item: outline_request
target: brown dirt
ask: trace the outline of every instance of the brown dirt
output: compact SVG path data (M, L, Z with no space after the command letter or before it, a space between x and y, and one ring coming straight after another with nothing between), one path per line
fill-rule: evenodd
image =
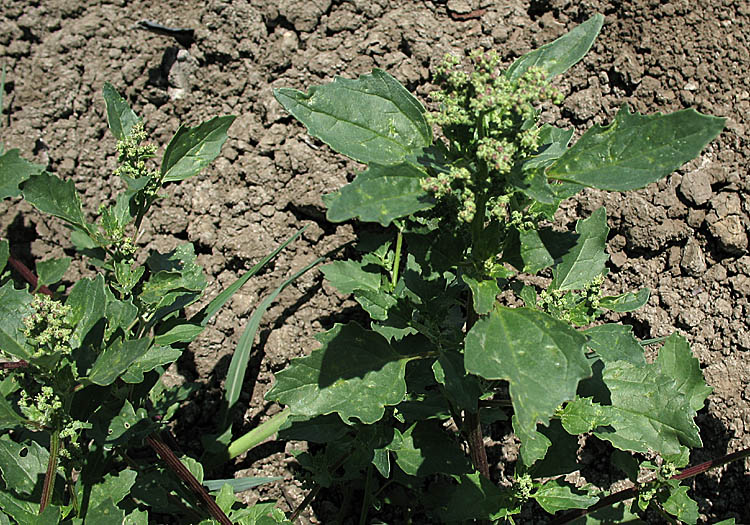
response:
M695 160L660 183L627 195L587 191L559 214L566 223L605 204L609 214L611 265L608 287L613 293L648 286L653 292L647 307L624 320L634 324L639 337L659 337L677 329L688 337L714 392L698 417L705 447L692 453L692 464L750 446L750 259L747 234L750 223L748 119L750 112L750 3L736 0L584 0L486 1L305 0L197 1L15 0L0 7L0 61L8 67L2 143L64 177L73 178L91 214L120 189L110 176L115 166L114 139L107 133L101 90L104 81L112 82L144 119L154 142L164 145L181 122L193 125L217 114L238 114L220 158L202 175L173 188L151 219L152 233L143 244L165 250L186 239L195 243L213 294L303 225L310 226L302 239L284 252L267 271L249 283L180 361L174 376L205 386L180 414L177 435L186 450L200 451L199 435L214 430L213 414L232 351L254 306L286 276L321 254L353 238L353 226L327 224L320 196L343 185L356 168L306 136L303 127L289 119L272 97L272 87L306 88L339 75L351 77L381 66L425 100L430 65L446 52L479 46L496 48L507 61L553 39L598 11L607 15L604 28L592 51L559 82L568 99L552 120L582 132L594 123L607 123L624 101L641 112L668 112L686 107L728 118L727 130ZM279 409L262 401L276 371L315 346L312 335L352 316L354 303L323 284L319 272L311 272L282 294L268 313L251 362L242 401L249 408L237 425L249 429ZM57 220L43 219L24 204L7 200L0 204L0 235L11 239L13 253L27 262L72 252L65 230ZM749 462L740 462L696 479L691 494L699 501L703 523L731 517L750 523ZM229 475L291 475L283 444L270 442L229 468ZM131 29L140 19L196 29L196 42L185 55L171 39ZM297 505L304 494L295 484L268 486L247 498L277 497L283 506ZM324 501L305 520L324 523L336 504ZM69 272L70 282L87 271L80 263Z

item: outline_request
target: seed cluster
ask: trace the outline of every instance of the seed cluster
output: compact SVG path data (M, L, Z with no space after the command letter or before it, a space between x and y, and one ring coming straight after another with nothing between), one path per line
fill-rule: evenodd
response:
M71 308L43 294L37 294L31 304L34 312L24 319L25 328L24 333L27 343L35 349L32 358L40 358L46 356L60 356L69 355L72 351L69 342L72 332L69 317Z
M508 187L507 177L520 161L536 152L539 146L539 128L536 124L537 106L545 100L560 104L562 97L559 91L549 86L543 68L531 67L518 78L510 79L500 69L500 58L495 51L483 52L477 49L468 55L473 69L469 74L460 68L460 58L449 54L436 69L436 79L444 88L431 94L432 99L439 104L439 110L429 116L431 123L441 127L445 136L450 141L451 165L445 172L426 177L421 182L422 188L441 200L452 198L457 205L459 221L469 223L475 218L478 195L482 194L489 217L506 218L507 203L514 190Z

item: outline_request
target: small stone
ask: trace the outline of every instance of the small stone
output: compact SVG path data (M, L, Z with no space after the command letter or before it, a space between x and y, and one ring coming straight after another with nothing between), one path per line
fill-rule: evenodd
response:
M741 220L739 216L735 215L730 215L718 220L709 221L709 230L719 243L722 249L728 253L733 254L740 254L746 251L748 246L748 238Z
M696 170L685 175L682 180L679 188L682 195L693 204L697 206L701 206L710 200L713 194L711 187L711 177L706 171L700 170Z
M678 317L679 322L681 322L685 326L690 328L694 328L698 327L705 318L705 314L701 310L697 308L688 308L681 311Z
M729 278L730 283L733 289L739 294L747 296L750 295L750 278L746 275L736 275Z
M706 264L705 257L699 244L695 238L689 239L682 252L682 258L680 262L680 266L685 273L692 276L697 277L701 276L706 270Z
M447 9L453 13L462 14L467 14L471 12L474 8L471 2L464 0L449 0L446 5Z
M723 265L719 264L715 264L707 270L705 276L706 280L710 281L721 282L725 281L727 277L727 272Z

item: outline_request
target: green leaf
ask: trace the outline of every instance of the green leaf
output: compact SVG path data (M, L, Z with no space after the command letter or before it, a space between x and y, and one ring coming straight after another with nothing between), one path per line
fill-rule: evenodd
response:
M54 175L42 173L30 177L22 186L22 192L25 199L39 210L62 219L88 232L89 228L82 209L80 197L72 180L64 181Z
M130 494L130 490L134 484L138 473L134 470L127 469L115 474L109 473L105 475L103 479L87 488L79 479L76 488L80 501L88 495L90 499L90 506L96 506L109 498L114 504L118 503Z
M519 428L527 435L534 433L538 422L547 424L550 417L561 403L574 398L578 382L592 373L584 352L586 337L567 324L538 311L527 308L508 308L498 305L487 318L479 319L466 336L465 365L467 371L489 379L504 379L509 381L511 398Z
M386 227L395 219L413 214L419 211L434 207L434 200L421 186L421 179L427 175L419 168L409 163L404 163L388 166L372 163L366 171L358 174L354 181L334 193L323 195L323 201L328 209L326 217L330 222L341 222L354 218L367 222L377 222Z
M159 366L170 364L178 359L182 354L182 350L163 346L152 346L146 353L131 363L121 377L124 382L132 384L137 384L142 382L144 377L144 373L148 372Z
M239 289L254 275L279 253L282 250L301 235L306 230L305 226L280 245L272 252L257 263L233 283L220 293L207 305L189 319L190 324L199 324L204 327L209 321L234 294Z
M429 495L432 511L441 523L454 522L464 522L475 519L484 520L496 520L517 513L520 509L513 508L513 501L508 493L498 488L496 484L478 473L464 475L454 477L458 485L442 486L436 486Z
M274 95L282 106L305 125L310 135L320 139L336 151L353 159L368 164L390 165L399 163L408 155L418 151L432 143L431 129L424 116L425 111L421 104L394 77L379 69L374 69L371 74L362 75L355 80L336 77L332 83L311 87L307 94L297 90L285 88L275 90Z
M643 288L635 293L631 292L627 292L623 294L615 296L606 296L599 299L599 307L622 313L637 310L646 304L650 296L650 290L647 288Z
M389 310L397 304L397 299L391 294L385 291L356 290L353 295L357 301L370 316L372 319L382 321L387 320Z
M17 413L9 402L4 396L0 396L0 430L12 428L23 424L26 420Z
M86 523L107 523L116 524L123 523L125 519L125 511L121 509L114 503L113 499L109 497L95 505L92 504L86 514Z
M89 332L105 315L108 311L106 284L102 275L98 275L95 279L84 278L75 283L66 301L66 306L71 306L70 321L74 328L71 338L71 344L75 349L80 345Z
M129 135L133 125L140 121L136 114L132 110L126 102L109 82L105 82L103 88L103 96L105 101L107 113L107 120L110 129L117 140L123 140Z
M600 31L604 21L604 15L596 14L585 22L577 26L572 30L554 41L543 46L517 59L504 74L510 80L518 79L531 67L543 67L547 73L547 80L564 72L576 63L587 53Z
M520 255L524 265L522 271L534 274L554 264L554 260L540 236L540 231L535 229L524 231L519 231L520 251Z
M9 242L5 239L0 239L0 273L2 273L7 263L9 256Z
M15 497L8 491L4 490L0 492L0 509L6 514L16 520L15 523L22 524L36 524L39 518L38 514L39 504L26 501Z
M560 480L550 480L540 486L532 496L546 512L553 514L558 511L576 508L579 509L587 508L598 502L599 498L590 495Z
M472 301L473 307L476 313L482 315L490 312L493 308L496 301L496 296L501 292L495 279L479 281L466 275L461 275L462 279L470 288L472 295Z
M196 175L219 155L222 146L227 138L227 130L236 117L231 115L221 117L215 117L193 128L181 125L169 143L164 154L161 167L161 174L163 183L184 180Z
M203 326L184 323L175 326L163 334L157 335L154 338L154 343L158 345L168 346L178 342L187 343L192 341L204 330Z
M22 320L33 313L30 304L34 298L25 290L17 290L13 287L13 283L9 281L0 287L0 347L6 353L20 359L28 360L31 356L26 348L26 338L24 334L25 326Z
M558 419L551 419L549 427L540 427L540 433L551 443L546 451L543 459L534 463L529 472L534 479L546 477L554 477L568 474L580 469L580 465L577 460L579 447L578 437L567 432Z
M222 417L221 428L225 426L229 413L239 398L243 384L252 345L263 315L282 291L302 275L321 262L323 258L318 258L310 263L288 278L263 300L251 316L241 336L231 360L225 382L225 399L227 403L227 408Z
M565 153L572 137L574 132L573 128L565 130L546 124L540 128L538 138L538 143L542 145L536 153L523 163L523 170L536 169L545 167Z
M647 525L647 523L639 519L637 515L631 512L629 503L625 502L619 502L615 504L595 511L584 517L579 518L570 522L570 525L612 525L616 524L623 525Z
M659 351L656 363L663 374L673 378L678 391L689 399L690 408L695 412L702 409L706 398L712 392L712 388L706 385L698 360L692 354L687 340L682 336L676 333L669 336Z
M6 433L0 437L0 470L7 487L20 494L31 495L37 486L41 486L46 471L49 453L35 441L28 441L24 443L15 443Z
M20 195L19 185L30 177L41 173L44 169L43 165L34 164L20 157L18 149L11 149L0 156L0 200L10 197L15 197Z
M663 510L675 517L682 522L692 525L697 523L699 516L698 503L688 496L688 487L684 486L680 486L675 489L670 490L666 498L661 497Z
M38 287L54 284L61 280L71 263L72 259L71 257L61 257L63 258L52 259L36 262L36 271L38 278Z
M113 382L122 374L123 374L134 361L145 354L149 348L150 342L149 338L143 338L134 340L116 341L102 352L97 358L88 374L87 379L92 383L103 386L107 386Z
M363 269L363 264L352 260L347 260L343 261L335 261L322 266L320 269L326 278L337 290L343 294L350 294L357 290L379 291L381 283L381 274L369 272Z
M463 356L457 352L441 352L439 359L433 363L433 373L436 381L440 384L444 386L446 396L461 409L477 412L478 398L482 395L482 390L476 377L471 375L466 374L464 367Z
M409 358L397 353L381 335L363 328L354 322L346 325L336 324L332 330L317 336L322 346L307 357L294 359L288 368L276 374L276 382L265 398L291 406L292 414L314 416L337 412L347 424L354 416L366 424L374 423L383 417L385 406L399 404L406 396L405 369Z
M234 492L230 484L224 484L221 488L216 496L216 503L225 513L230 512L231 508L235 501Z
M243 477L239 478L209 480L204 480L202 484L211 492L221 489L224 485L228 485L232 488L234 492L241 492L249 490L258 486L283 480L283 477Z
M542 433L536 430L536 427L524 426L515 413L512 417L512 426L517 438L521 441L520 453L523 464L527 466L532 466L538 461L546 457L548 450L552 444L549 438Z
M587 219L577 221L576 230L579 236L574 247L562 257L561 261L553 270L553 280L550 285L550 289L571 290L584 288L591 280L603 274L606 269L605 264L609 257L605 250L607 235L609 231L607 224L605 207L601 207L597 210Z
M196 258L192 243L186 243L165 254L154 252L150 254L146 262L153 274L145 284L139 297L144 302L157 308L169 307L176 299L187 291L201 292L207 283L201 267L195 263Z
M605 324L587 329L583 333L589 337L588 346L595 351L600 358L606 363L617 361L626 361L636 365L646 365L643 348L633 334L633 330L632 326L616 324Z
M387 447L396 455L396 462L405 473L414 476L426 476L439 473L448 474L466 474L471 471L471 467L464 452L459 448L455 440L446 434L439 421L429 420L414 423L403 434L396 428L395 432L399 437L395 440L397 447Z
M722 131L726 119L699 114L693 108L665 115L659 113L648 116L632 114L625 104L608 127L594 125L563 155L548 169L547 174L550 178L612 191L625 191L644 187L671 173L686 162L696 157L704 147Z
M588 433L592 430L609 423L608 410L605 406L599 404L592 401L592 397L577 398L567 403L560 415L561 424L568 433L575 435Z

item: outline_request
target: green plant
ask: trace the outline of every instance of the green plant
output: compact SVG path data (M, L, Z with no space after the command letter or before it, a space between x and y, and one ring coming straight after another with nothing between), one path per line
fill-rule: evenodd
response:
M381 234L361 235L358 259L336 261L321 267L326 277L341 293L352 294L372 320L369 326L338 324L318 337L321 347L279 373L267 398L288 406L290 419L281 435L320 444L297 458L315 488L336 486L349 495L355 484L363 494L359 523L366 523L371 508L403 509L403 521L420 514L435 522L475 520L511 520L532 499L548 513L593 506L606 495L590 486L575 487L563 477L575 470L579 436L608 442L616 449L611 462L635 479L640 469L656 469L659 475L650 492L644 489L631 511L638 513L651 506L690 524L697 520L697 506L673 474L688 463L689 448L702 445L694 417L710 391L686 340L676 333L665 339L652 363L645 359L644 346L655 342L638 341L628 325L595 323L606 311L629 312L647 303L649 290L604 297L601 286L608 271L605 247L608 230L604 207L577 223L575 232L559 232L550 226L560 202L589 187L618 192L641 188L664 177L695 156L723 130L724 120L691 110L644 116L622 107L608 127L594 126L570 147L573 131L537 123L541 106L560 102L561 94L548 82L584 57L601 28L604 18L598 14L557 40L518 59L504 72L494 51L469 53L471 69L464 71L460 58L448 56L435 72L443 88L432 95L438 110L430 114L396 79L379 69L353 80L341 78L305 91L276 89L275 98L314 135L336 151L368 166L352 183L324 197L328 220L377 222L388 229ZM508 419L521 447L511 487L498 487L492 480L482 435L484 427ZM441 129L442 138L433 139L433 127Z
M70 229L73 244L98 270L96 277L78 280L66 294L64 285L54 293L47 287L60 282L72 260L68 257L36 263L36 276L11 255L8 241L0 239L0 431L0 470L5 485L0 493L0 523L95 523L149 523L149 512L201 523L285 523L285 517L271 502L245 508L235 502L234 492L269 480L259 479L203 481L203 465L190 457L178 459L160 436L182 401L194 390L193 385L167 388L160 380L167 366L175 361L206 326L209 320L244 283L302 232L297 233L192 316L187 317L184 309L200 300L207 282L189 242L169 252L141 254L137 245L144 219L165 185L193 177L218 156L234 116L216 117L192 128L181 126L166 148L158 172L150 168L156 147L146 143L142 122L109 83L103 89L110 129L116 138L119 166L115 172L128 186L111 205L101 205L97 224L88 222L73 181L65 181L20 157L17 149L0 154L0 198L20 196L41 211L62 219ZM282 288L320 261L315 261L283 283L256 311L232 361L226 412L235 404L259 318ZM223 422L220 430L229 429L213 446L221 459L242 452L259 441L250 437L231 442L231 426ZM32 289L17 288L6 264L32 284ZM146 443L165 461L168 470L140 451ZM204 485L217 494L211 498Z

